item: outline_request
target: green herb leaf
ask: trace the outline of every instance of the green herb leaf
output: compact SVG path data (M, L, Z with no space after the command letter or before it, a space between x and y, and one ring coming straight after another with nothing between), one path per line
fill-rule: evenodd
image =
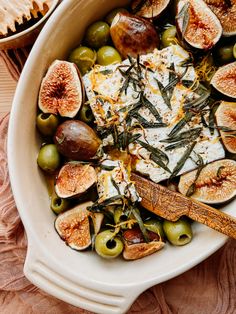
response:
M159 89L161 93L162 97L164 101L170 110L171 109L172 109L169 97L168 98L167 92L164 87L162 83L157 79L155 78L156 81Z
M171 143L179 141L186 139L192 139L192 138L196 139L200 134L202 130L202 127L198 127L196 128L187 130L182 132L177 135L173 136L163 140L160 140L160 142L169 143Z
M181 158L177 163L176 166L173 171L169 179L170 180L177 176L178 174L181 170L185 164L185 163L190 156L196 144L196 142L195 142L191 144L186 150Z
M189 197L193 195L195 193L196 189L196 181L197 181L199 177L201 172L205 166L204 164L203 157L202 159L201 155L197 154L198 158L198 161L195 163L199 166L198 167L194 181L190 186L186 194L187 197Z
M141 93L141 95L140 99L142 103L142 105L150 110L150 111L157 120L161 123L162 123L162 119L159 113L154 105Z
M164 153L164 152L157 148L152 146L153 145L151 145L140 140L135 141L144 148L150 152L154 155L159 157L162 160L167 163L169 162L169 160L168 155Z
M136 219L140 229L143 235L145 242L150 242L150 241L147 230L146 229L143 222L138 209L137 208L133 206L132 208L132 212L135 218Z
M170 169L166 166L159 156L155 155L156 154L151 153L150 158L154 163L155 161L155 163L166 171L170 173L171 173Z
M190 120L191 122L191 120L194 115L192 112L187 112L183 118L177 123L169 134L168 136L171 137L175 136Z
M114 72L112 70L106 69L99 72L104 75L112 74Z

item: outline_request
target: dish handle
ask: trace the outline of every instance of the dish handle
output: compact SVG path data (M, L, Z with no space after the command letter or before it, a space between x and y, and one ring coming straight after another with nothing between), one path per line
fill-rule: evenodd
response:
M136 299L147 287L142 286L124 285L114 288L112 286L98 284L94 285L89 284L82 279L78 283L63 275L63 271L57 268L55 272L55 264L53 265L54 261L50 260L38 246L33 243L31 238L28 243L28 248L24 268L24 273L28 280L38 287L54 297L78 307L97 313L108 314L121 314L126 313Z

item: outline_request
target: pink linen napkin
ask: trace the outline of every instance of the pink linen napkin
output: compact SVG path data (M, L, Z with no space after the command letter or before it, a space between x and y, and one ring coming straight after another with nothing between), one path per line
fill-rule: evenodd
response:
M143 293L135 302L128 313L131 314L137 313L146 314L187 314L191 313L196 314L231 314L236 313L236 240L229 240L223 248L205 261L191 270L165 283L157 285ZM90 312L69 305L55 298L48 295L34 286L24 277L23 270L23 266L27 248L27 240L26 235L15 205L11 190L8 173L6 150L7 132L9 115L8 115L0 121L0 313L5 314L28 314L33 313L61 314L88 313ZM0 54L7 65L12 76L17 79L22 69L24 63L28 54L29 49L16 50L9 52L1 52Z

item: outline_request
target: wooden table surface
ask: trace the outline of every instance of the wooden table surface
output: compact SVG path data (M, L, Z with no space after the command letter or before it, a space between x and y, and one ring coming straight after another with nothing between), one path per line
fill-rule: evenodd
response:
M10 111L11 106L17 82L13 80L8 71L2 59L0 57L0 120L7 113Z

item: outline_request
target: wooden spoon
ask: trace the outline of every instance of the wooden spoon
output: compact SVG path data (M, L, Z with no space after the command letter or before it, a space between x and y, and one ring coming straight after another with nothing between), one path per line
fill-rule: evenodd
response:
M180 217L185 215L193 220L204 224L211 228L216 230L228 236L236 239L236 218L195 200L182 195L182 194L174 192L163 186L152 182L136 174L132 173L131 180L135 182L135 186L141 198L142 198L141 205L148 210L160 216L161 217L171 221L177 221Z

